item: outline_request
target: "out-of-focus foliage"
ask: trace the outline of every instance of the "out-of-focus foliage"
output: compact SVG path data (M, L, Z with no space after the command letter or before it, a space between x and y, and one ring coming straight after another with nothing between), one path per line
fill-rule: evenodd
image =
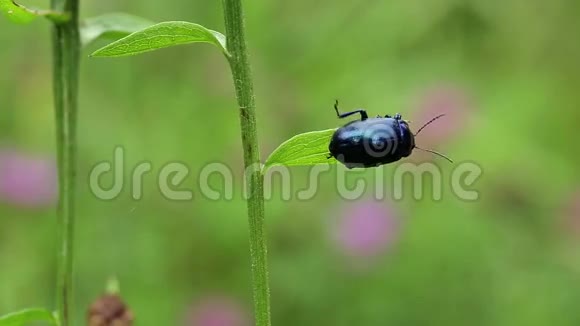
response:
M578 325L580 292L580 183L577 126L580 116L580 44L578 40L580 2L573 0L535 1L318 1L245 1L247 33L255 82L262 159L286 139L299 133L341 126L331 105L339 98L344 109L364 107L370 116L401 113L415 129L435 114L448 113L417 136L417 145L442 151L456 161L455 165L417 150L406 162L434 162L442 170L442 200L431 200L433 180L425 179L426 198L414 200L412 180L405 179L402 200L393 199L393 173L397 165L346 173L346 187L353 189L358 179L368 182L361 199L347 200L337 191L338 165L314 178L318 187L310 200L299 200L295 194L312 183L308 168L291 168L292 200L285 200L278 178L266 190L273 194L266 202L274 325L480 325L509 326ZM80 326L92 299L102 291L105 280L114 274L120 280L121 292L140 325L202 325L205 320L226 320L232 325L245 325L251 313L251 292L238 114L228 67L221 53L209 47L176 47L121 60L84 59L82 64L79 124L79 192L76 242L75 319ZM46 23L39 21L22 28L0 19L0 62L0 141L3 152L29 163L10 167L10 176L23 175L23 183L3 178L5 168L0 158L0 315L29 306L53 306L55 267L55 206L42 195L53 178L54 134L51 89L51 51ZM156 21L175 20L194 21L214 30L223 30L220 1L126 1L83 1L83 18L121 10ZM124 186L118 198L108 201L97 199L88 186L91 168L104 160L112 163L115 146L124 148ZM234 200L212 200L203 196L199 179L205 165L218 162L231 166L235 185ZM173 201L164 197L157 182L162 168L170 162L185 162L191 170L184 183L172 188L193 190L193 201ZM481 197L476 201L461 201L449 185L453 168L464 162L475 162L484 172L474 187ZM135 186L132 171L140 162L152 163L139 188ZM373 200L376 177L382 171L385 199ZM211 189L223 190L223 180L217 175L208 178ZM111 172L102 177L101 186L110 189L115 178ZM86 55L107 43L99 40L85 51ZM143 190L141 200L132 199L135 188ZM46 7L45 1L31 0L26 4ZM29 193L28 200L15 200L22 191Z
M18 4L11 0L0 0L0 12L12 21L16 23L27 23L32 21L36 18L35 14L26 8Z
M110 13L86 19L81 23L81 40L83 45L87 45L101 37L108 37L113 39L117 39L146 28L154 24L154 23L143 18L123 13Z
M0 324L4 326L16 326L27 325L32 323L41 321L49 324L50 325L57 325L55 318L51 312L44 309L34 309L27 309L12 313L7 314L3 316L0 316Z
M68 20L69 16L66 14L50 10L34 9L28 8L12 0L0 0L0 13L2 14L11 21L18 24L25 24L34 21L37 17L42 16L47 18L55 22L63 22Z

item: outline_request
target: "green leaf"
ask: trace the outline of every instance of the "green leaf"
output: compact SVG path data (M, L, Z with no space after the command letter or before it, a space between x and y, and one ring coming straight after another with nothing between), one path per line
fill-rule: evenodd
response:
M118 39L126 36L130 34L146 28L154 24L153 22L143 18L123 13L112 13L86 19L81 25L81 40L83 45L86 45L101 37L106 38Z
M295 166L299 166L323 164L336 164L337 161L333 158L328 158L329 151L328 147L331 138L336 129L328 129L328 130L308 132L294 136L280 145L267 159L262 170L264 172L269 168L276 165Z
M206 28L197 24L186 22L172 21L170 22L163 22L149 27L129 35L98 50L91 54L91 56L100 57L110 57L127 56L155 50L172 46L200 42L213 44L217 46L228 56L225 41L225 36L218 32Z
M32 13L25 8L17 4L11 0L0 0L0 11L8 17L12 21L16 23L27 23L33 20L37 17L34 13Z
M33 322L44 321L51 325L57 325L57 321L51 312L45 309L39 308L31 308L29 309L24 309L24 310L8 314L0 317L0 326L23 326Z
M13 22L23 24L28 23L32 21L39 16L43 16L54 22L64 22L69 19L69 15L63 13L57 12L50 10L45 10L31 9L26 7L11 0L0 0L0 11Z

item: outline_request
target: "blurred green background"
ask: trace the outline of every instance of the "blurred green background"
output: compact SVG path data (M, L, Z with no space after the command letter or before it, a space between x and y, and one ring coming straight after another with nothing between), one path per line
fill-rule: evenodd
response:
M580 120L580 19L580 2L573 0L539 1L432 0L428 1L294 1L245 1L248 40L255 79L260 144L263 158L285 139L302 132L338 127L332 104L339 97L342 108L365 107L371 115L401 113L416 126L439 112L449 114L422 132L416 143L442 151L456 160L454 166L434 156L416 152L410 162L435 162L444 172L443 200L432 200L428 181L425 199L413 200L411 187L402 200L392 200L390 182L395 165L384 166L387 199L373 200L375 171L371 169L348 174L349 185L362 178L370 183L363 198L343 200L336 190L336 177L330 172L320 176L317 194L311 200L283 200L275 182L273 199L266 202L273 317L273 325L580 325L580 176L576 167L580 162L577 131ZM88 305L103 292L107 278L115 275L139 325L245 326L252 311L245 204L240 196L242 160L238 115L228 68L220 53L208 45L191 45L121 59L83 59L80 92L78 213L76 247L74 319L82 325ZM0 21L0 275L0 314L32 306L54 307L55 254L54 141L49 23L39 20L28 26L15 26L3 17ZM118 10L156 20L186 20L224 31L220 1L82 1L83 18ZM98 162L111 161L116 145L125 148L125 186L118 199L101 201L88 190L88 173ZM212 201L202 196L198 183L199 170L210 161L230 165L236 176L235 200ZM165 199L158 190L157 175L165 163L185 162L193 171L180 187L194 190L194 200L178 202ZM472 188L479 192L479 200L469 202L456 197L449 187L452 168L463 162L475 162L484 172ZM143 200L131 199L131 169L141 161L150 161L154 170L144 177ZM293 192L307 185L309 168L293 168ZM85 49L85 54L107 43L103 40ZM46 1L32 0L25 3L46 8ZM102 184L112 184L110 174ZM219 188L219 177L211 180Z

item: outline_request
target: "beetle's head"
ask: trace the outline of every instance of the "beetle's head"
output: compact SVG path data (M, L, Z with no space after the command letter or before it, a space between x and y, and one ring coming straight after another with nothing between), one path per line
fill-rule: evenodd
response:
M410 155L412 151L415 146L414 136L407 121L405 120L399 119L398 124L400 140L400 145L403 150L404 148L404 153L401 154L405 157Z

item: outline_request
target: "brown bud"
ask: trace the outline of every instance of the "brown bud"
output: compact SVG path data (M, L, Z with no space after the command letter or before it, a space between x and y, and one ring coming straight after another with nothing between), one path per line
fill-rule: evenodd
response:
M133 323L133 314L123 302L119 296L114 294L106 294L95 300L89 309L87 314L88 326L131 326Z

